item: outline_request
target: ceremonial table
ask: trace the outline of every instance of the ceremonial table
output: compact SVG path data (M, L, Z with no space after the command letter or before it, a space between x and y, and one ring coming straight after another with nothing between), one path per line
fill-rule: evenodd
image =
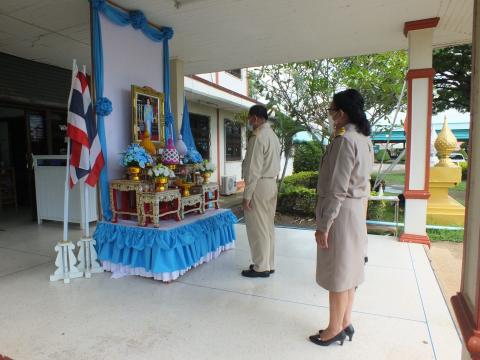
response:
M216 210L219 208L218 202L219 200L219 187L217 183L205 183L207 184L197 185L193 186L190 191L193 194L202 194L203 198L203 203L204 209L210 208L209 205L212 204Z
M168 190L160 192L143 192L138 195L138 224L142 226L146 225L147 218L151 218L153 221L154 227L159 227L160 218L170 215L175 215L176 220L180 220L181 202L181 196L179 190L175 189L173 190ZM167 207L159 209L162 204Z
M187 215L183 221L168 220L162 221L158 229L151 226L143 227L137 226L136 222L124 220L118 223L102 222L98 223L93 237L96 241L96 249L100 260L105 270L113 272L113 277L120 277L126 275L136 275L149 277L166 282L174 280L192 268L216 258L223 251L233 248L235 241L234 225L237 220L234 214L228 209L208 209L205 214L197 215Z
M137 212L138 196L149 185L142 181L126 180L112 180L109 187L110 195L111 208L113 217L112 218L112 222L117 222L118 218L118 214L130 216L138 216ZM117 193L122 193L121 204L119 207L117 200ZM129 192L134 192L135 198L133 201L129 197Z

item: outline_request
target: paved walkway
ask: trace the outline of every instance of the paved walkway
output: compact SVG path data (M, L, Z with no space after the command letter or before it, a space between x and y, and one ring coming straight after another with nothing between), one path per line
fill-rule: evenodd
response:
M460 359L460 341L423 247L400 243L389 237L371 236L366 283L358 289L353 319L356 333L352 343L322 348L308 342L306 337L326 325L328 317L328 294L314 283L315 247L312 230L277 229L277 272L268 279L245 279L238 275L250 262L245 225L236 225L238 239L236 249L224 253L217 259L189 272L174 283L166 284L139 277L127 277L115 280L107 273L94 275L92 279L75 279L68 285L58 282L50 283L47 278L54 269L53 245L61 237L61 224L47 222L42 225L4 220L0 225L4 230L0 234L0 353L15 359L228 359L353 359L358 360L391 359ZM71 232L71 239L78 239L79 229Z

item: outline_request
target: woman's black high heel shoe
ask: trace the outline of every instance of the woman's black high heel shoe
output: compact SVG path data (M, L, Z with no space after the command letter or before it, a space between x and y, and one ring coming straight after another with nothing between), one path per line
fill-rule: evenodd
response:
M320 346L328 346L332 344L332 343L336 343L338 341L342 347L346 337L345 331L344 333L343 329L341 332L332 338L328 340L322 340L320 336L320 334L316 334L309 337L310 341Z
M346 335L349 339L349 341L352 341L353 336L355 332L355 331L352 325L351 324L344 328L344 331ZM324 330L319 330L319 334L321 334L323 331Z

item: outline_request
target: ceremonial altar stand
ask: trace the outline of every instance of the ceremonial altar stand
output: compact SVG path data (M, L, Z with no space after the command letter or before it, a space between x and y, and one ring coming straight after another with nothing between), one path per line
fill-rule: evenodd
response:
M118 214L125 215L129 218L131 216L137 216L137 206L139 199L138 199L140 192L149 185L142 181L126 180L111 180L109 188L110 194L110 198L112 214L112 222L117 222L118 218ZM117 199L117 193L121 193L121 203L119 207ZM135 197L133 205L132 203L132 199L130 199L130 192L134 192Z
M154 227L159 227L160 218L170 215L175 215L175 219L179 222L181 214L181 196L179 190L168 190L161 192L145 192L141 193L137 196L138 200L138 225L145 226L148 218L153 220Z
M221 252L234 247L235 239L235 233L233 225L238 221L230 209L209 209L205 214L197 215L189 215L182 221L169 220L160 222L160 228L137 226L136 222L123 220L118 223L102 222L98 223L93 237L96 241L96 251L104 269L113 273L112 277L118 278L127 275L137 275L145 277L152 277L156 280L167 282L174 280L192 268L218 257Z
M197 185L193 186L190 191L193 194L202 194L203 198L203 206L205 210L212 204L215 209L219 208L218 202L219 200L219 185L216 183L205 183L207 184Z

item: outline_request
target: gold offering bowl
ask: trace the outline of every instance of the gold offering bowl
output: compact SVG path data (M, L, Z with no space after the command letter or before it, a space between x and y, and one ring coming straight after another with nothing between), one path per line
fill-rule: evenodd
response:
M156 192L161 192L166 190L166 186L168 183L168 178L166 177L159 177L155 179L156 189L155 187Z
M140 178L141 168L137 166L131 166L127 168L127 173L130 180L139 181L140 181Z
M211 174L210 172L206 172L202 174L203 180L204 178L204 183L207 184L209 183L209 181Z
M183 197L187 197L190 196L190 189L193 185L193 183L182 183L181 187L182 189L182 195Z

